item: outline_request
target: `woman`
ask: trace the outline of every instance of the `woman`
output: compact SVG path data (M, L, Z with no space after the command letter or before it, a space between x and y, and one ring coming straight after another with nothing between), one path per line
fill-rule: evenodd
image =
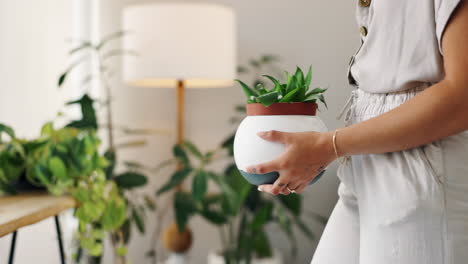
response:
M352 92L350 108L347 113L347 127L327 133L287 133L268 131L258 134L265 140L287 144L287 152L277 160L248 168L253 173L280 172L280 178L272 185L259 186L259 191L287 195L292 192L301 193L310 181L325 167L336 159L343 161L337 173L341 181L338 201L312 260L312 264L457 264L468 263L468 4L466 0L358 0L357 17L362 39L362 46L351 61L349 75L351 83L359 87Z

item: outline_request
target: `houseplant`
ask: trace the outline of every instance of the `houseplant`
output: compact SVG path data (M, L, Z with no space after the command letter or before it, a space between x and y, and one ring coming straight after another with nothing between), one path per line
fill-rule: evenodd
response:
M9 134L9 140L0 139L0 191L7 193L14 193L18 191L15 184L20 180L25 179L30 184L47 189L53 195L69 194L80 204L73 214L78 220L78 228L77 233L81 246L89 255L99 256L102 252L102 242L106 233L118 230L125 220L126 204L124 198L120 193L115 182L107 180L105 176L105 170L109 164L105 157L99 154L98 148L100 141L93 130L81 130L69 127L55 129L52 123L46 123L42 128L39 138L28 140L17 138L13 129L0 123L0 135ZM121 243L116 248L118 254L125 255L125 249Z
M326 103L323 94L326 90L321 88L309 89L312 79L312 70L310 66L307 74L305 75L301 68L297 67L295 74L292 75L286 72L286 82L282 83L272 76L266 75L264 76L273 83L273 87L269 89L264 85L260 83L255 87L250 87L242 81L237 80L241 86L247 98L247 116L240 124L234 140L234 157L241 174L252 184L257 185L273 183L280 175L276 172L272 172L264 174L252 174L246 172L246 168L251 165L255 165L273 160L281 155L285 150L285 146L279 143L269 142L263 140L257 136L257 132L274 130L286 132L301 132L314 131L325 132L327 128L319 117L316 116L316 111L318 107L317 101L321 101L326 107ZM314 179L316 181L324 172Z
M66 127L71 127L84 131L93 131L97 134L106 135L103 156L107 159L108 165L105 169L106 180L116 184L118 193L123 197L126 206L125 219L122 225L106 234L110 241L114 252L115 263L127 263L125 250L134 229L142 234L146 233L145 216L147 211L155 209L155 200L147 195L141 194L138 190L147 184L147 175L149 169L135 160L123 160L119 155L121 150L134 147L144 146L146 142L142 137L156 133L153 129L145 129L129 127L123 124L116 124L113 108L114 100L112 82L114 60L124 55L137 55L134 51L117 48L114 44L118 44L121 38L125 36L126 32L120 31L107 35L97 42L83 41L69 52L71 59L68 68L58 77L58 84L60 88L66 85L67 81L78 66L84 63L90 63L96 65L97 72L81 72L85 75L80 84L84 94L77 100L67 103L67 106L78 106L81 110L81 119L71 121ZM88 258L84 258L90 254L78 246L76 254L76 262L86 259L89 263L102 263L101 254L92 254ZM101 96L97 99L92 97L89 89L91 84L95 84L100 91ZM125 140L126 137L140 137L133 140ZM104 115L99 115L101 110Z

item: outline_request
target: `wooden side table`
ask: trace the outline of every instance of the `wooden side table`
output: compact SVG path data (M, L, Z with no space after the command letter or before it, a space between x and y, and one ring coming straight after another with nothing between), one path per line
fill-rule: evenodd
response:
M74 199L68 196L55 197L45 193L30 193L26 194L23 194L11 196L6 196L0 197L0 237L13 233L8 261L9 264L13 263L16 241L18 233L18 229L41 221L52 216L55 218L55 222L61 260L61 264L65 264L65 258L60 225L58 214L64 211L75 207L76 203Z

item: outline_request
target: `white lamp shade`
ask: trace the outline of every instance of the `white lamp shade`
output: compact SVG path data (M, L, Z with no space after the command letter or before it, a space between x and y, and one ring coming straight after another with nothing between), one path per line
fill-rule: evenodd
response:
M154 87L175 87L178 80L184 80L187 88L202 88L231 86L236 75L236 28L235 15L232 9L222 5L199 3L164 2L131 6L124 9L123 18L123 28L131 33L123 37L124 49L135 51L138 56L124 56L124 81L131 86Z

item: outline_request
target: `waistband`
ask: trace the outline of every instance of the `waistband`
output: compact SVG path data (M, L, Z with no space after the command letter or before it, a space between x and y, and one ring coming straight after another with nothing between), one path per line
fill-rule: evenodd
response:
M342 119L342 115L346 113L345 123L354 117L371 117L380 115L393 109L404 103L415 96L420 92L432 85L433 84L425 84L420 86L403 91L391 93L371 93L358 89L353 90L347 102L338 117L338 119Z

